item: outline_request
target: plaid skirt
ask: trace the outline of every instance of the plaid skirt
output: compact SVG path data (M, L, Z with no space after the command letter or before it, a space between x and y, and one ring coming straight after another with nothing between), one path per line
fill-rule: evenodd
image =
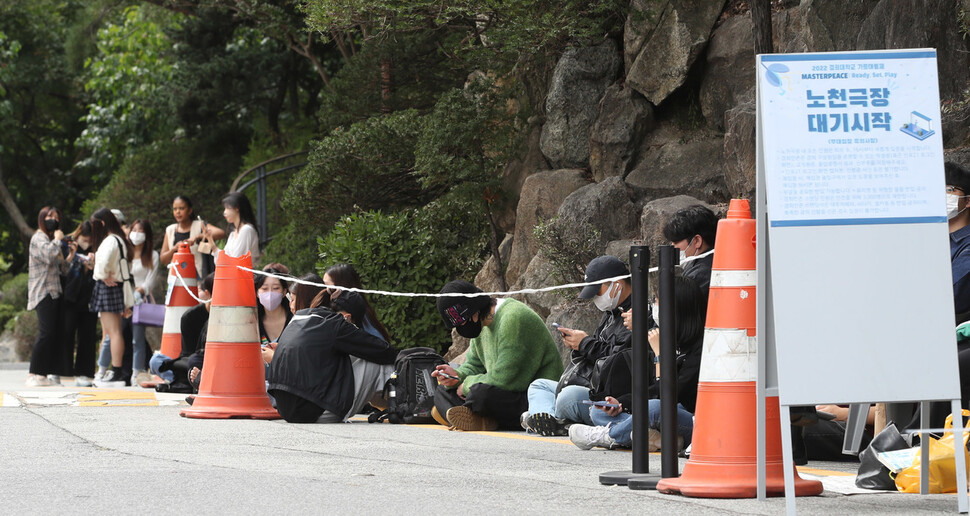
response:
M125 309L123 284L119 283L113 287L107 286L104 282L99 280L95 284L92 294L89 309L92 312L100 312L123 313Z

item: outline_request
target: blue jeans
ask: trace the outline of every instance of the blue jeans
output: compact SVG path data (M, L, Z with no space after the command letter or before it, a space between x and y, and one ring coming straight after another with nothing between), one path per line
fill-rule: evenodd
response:
M166 360L171 358L159 352L155 352L149 361L149 369L151 373L157 375L166 381L170 383L174 380L174 372L170 370L160 373L157 368Z
M557 381L545 379L537 379L530 384L527 394L530 414L547 413L570 422L581 423L589 425L593 424L590 415L589 407L582 402L589 399L589 388L575 385L571 385L564 387L557 397L556 395Z
M629 447L632 443L632 433L633 419L631 414L624 412L612 417L607 415L605 411L591 406L590 411L592 422L597 426L605 426L610 425L610 435L618 445ZM693 422L693 415L678 403L677 408L677 433L684 439L684 447L688 446L691 441ZM660 431L660 399L649 399L648 404L648 427Z
M135 370L144 370L146 362L145 356L145 352L148 347L145 334L146 332L146 327L139 324L132 324L132 368Z

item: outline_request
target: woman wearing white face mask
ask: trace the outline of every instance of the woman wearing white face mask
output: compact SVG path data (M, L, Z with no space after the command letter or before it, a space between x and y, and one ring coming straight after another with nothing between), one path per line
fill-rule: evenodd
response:
M133 246L131 274L134 280L135 290L135 305L145 302L153 302L151 295L152 290L159 266L160 256L158 252L153 249L153 231L148 219L137 219L131 224L128 237ZM145 335L146 327L136 323L132 327L133 363L132 385L140 385L141 381L147 381L151 379L147 371L147 361L151 354Z
M257 310L261 345L265 347L274 347L287 324L289 323L292 316L289 305L285 298L289 282L277 278L256 274L255 280L258 302ZM281 264L275 263L265 266L262 270L268 273L282 275L289 275L289 269Z

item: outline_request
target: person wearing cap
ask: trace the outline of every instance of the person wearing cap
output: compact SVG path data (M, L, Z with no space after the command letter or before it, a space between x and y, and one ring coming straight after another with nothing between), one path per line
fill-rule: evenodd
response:
M705 254L714 248L718 219L714 212L702 205L698 204L681 209L676 212L667 220L662 229L663 236L675 247L680 250L680 260L683 270L683 276L694 280L702 290L703 299L707 300L714 254L688 261L686 259Z
M630 348L632 334L623 324L622 313L630 309L632 286L628 278L616 279L630 274L624 262L616 257L607 255L595 258L587 266L584 281L593 284L582 288L578 299L590 300L604 314L592 336L581 330L557 327L565 346L570 349L570 362L558 381L539 379L531 383L528 391L529 411L522 415L522 427L543 435L567 435L568 425L575 423L592 424L589 408L584 402L589 400L590 380L597 360Z
M268 374L268 391L275 399L279 413L287 421L293 423L332 423L345 421L355 414L380 390L393 371L393 364L397 353L387 342L364 331L327 307L320 306L297 311L280 337L271 361ZM352 315L362 301L344 300ZM338 297L359 298L356 292L346 292Z
M118 221L126 237L129 235L130 229L126 222L126 220L121 210L117 209L110 209L112 213Z
M444 286L437 301L437 308L448 330L455 328L459 335L471 339L465 362L457 369L447 364L439 365L432 374L440 381L434 397L435 406L431 413L438 422L458 430L473 431L520 428L519 417L528 406L527 388L535 380L541 378L554 380L562 374L562 360L551 335L543 321L531 308L514 299L495 299L481 294L481 290L466 281L455 280Z

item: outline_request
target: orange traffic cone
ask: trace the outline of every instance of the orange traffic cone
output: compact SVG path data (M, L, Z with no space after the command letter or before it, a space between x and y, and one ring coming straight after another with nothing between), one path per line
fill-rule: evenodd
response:
M265 371L259 343L255 288L252 273L238 269L239 265L252 268L250 253L236 259L223 252L218 255L212 296L203 370L199 392L192 406L182 410L180 414L185 417L214 419L233 418L278 419L280 414L272 407L265 389Z
M757 399L756 282L755 221L751 219L748 200L732 200L726 219L719 221L714 256L690 458L686 464L681 477L664 479L658 483L657 490L664 493L677 493L692 497L721 498L754 498L757 494ZM766 401L766 483L768 496L784 495L784 479L778 397L769 397ZM821 482L801 479L795 471L794 479L796 496L818 495L823 491Z
M196 268L194 258L187 244L183 243L178 246L172 260L172 269L169 273L166 306L160 352L172 359L177 359L181 352L181 317L190 309L198 304L193 295L198 296ZM176 275L176 268L184 281L184 285Z

